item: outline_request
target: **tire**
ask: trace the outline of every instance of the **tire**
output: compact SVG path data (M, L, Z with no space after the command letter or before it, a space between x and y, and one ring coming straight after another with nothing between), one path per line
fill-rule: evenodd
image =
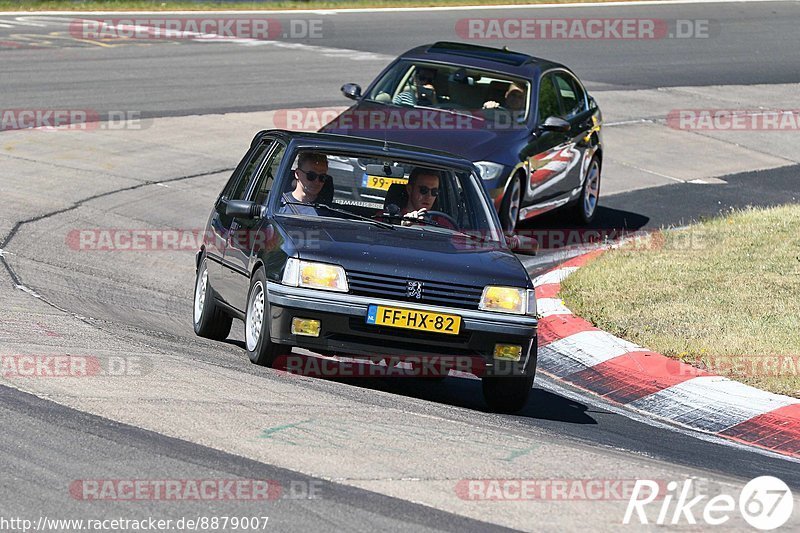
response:
M580 223L587 225L591 223L595 217L599 203L600 195L601 169L598 159L593 157L589 165L579 199L574 205L574 212L575 216Z
M482 387L484 398L490 409L493 411L501 413L514 413L522 409L526 404L529 398L533 386L534 376L512 376L506 377L502 376L500 377L486 377L482 378Z
M503 230L508 231L514 231L516 227L519 218L519 214L522 196L522 183L520 175L514 175L509 183L499 210L500 219Z
M198 336L215 340L225 340L229 335L232 324L232 317L216 304L214 291L208 280L207 260L204 253L197 270L193 311L193 321L194 331Z
M290 346L277 344L271 341L269 324L270 320L270 310L266 287L266 277L263 267L259 267L252 277L247 300L245 322L245 343L248 356L253 364L270 367L279 356L288 354L291 350Z

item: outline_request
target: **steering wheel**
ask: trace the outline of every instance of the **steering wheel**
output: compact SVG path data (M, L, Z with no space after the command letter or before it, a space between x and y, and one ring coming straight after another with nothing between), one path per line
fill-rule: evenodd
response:
M458 225L456 221L453 217L448 214L441 211L432 210L426 211L422 218L423 220L427 219L431 219L435 216L441 217L447 220L452 225L452 229L457 229Z

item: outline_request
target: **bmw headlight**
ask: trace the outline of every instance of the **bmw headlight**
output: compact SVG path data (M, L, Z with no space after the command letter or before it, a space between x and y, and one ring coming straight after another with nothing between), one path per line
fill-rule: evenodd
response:
M479 169L482 180L492 180L497 178L501 176L504 169L504 165L492 162L486 161L475 162L475 166Z
M517 314L524 314L535 316L537 312L535 294L534 290L530 289L496 286L485 286L479 305L479 309L489 311Z
M300 260L296 258L289 258L286 264L282 280L283 285L320 289L341 292L345 292L349 291L345 272L342 266Z

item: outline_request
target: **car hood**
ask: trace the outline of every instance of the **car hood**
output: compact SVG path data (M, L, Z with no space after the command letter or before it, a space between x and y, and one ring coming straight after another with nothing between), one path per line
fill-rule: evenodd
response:
M335 119L322 128L321 132L357 136L419 146L453 153L471 161L487 160L514 166L519 162L519 143L529 135L525 127L487 127L491 120L484 121L453 113L431 109L410 108L362 102L345 110Z
M301 259L337 264L349 271L396 276L406 276L410 278L478 286L491 284L521 287L532 287L526 271L518 259L510 250L460 237L452 232L413 228L386 229L370 224L330 218L314 219L295 216L281 216L276 218L277 224Z

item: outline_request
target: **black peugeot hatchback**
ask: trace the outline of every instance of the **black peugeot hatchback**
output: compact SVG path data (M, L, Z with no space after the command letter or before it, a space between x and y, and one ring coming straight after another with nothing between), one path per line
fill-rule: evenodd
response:
M449 154L409 146L346 136L272 130L259 132L213 206L207 225L204 242L198 253L193 320L196 334L221 341L229 335L233 318L244 320L246 348L252 363L270 366L297 347L328 355L344 355L371 360L400 361L413 356L445 361L448 366L461 359L481 362L469 370L482 378L484 396L491 409L507 412L518 411L528 400L536 369L536 302L531 279L508 243L473 163Z

